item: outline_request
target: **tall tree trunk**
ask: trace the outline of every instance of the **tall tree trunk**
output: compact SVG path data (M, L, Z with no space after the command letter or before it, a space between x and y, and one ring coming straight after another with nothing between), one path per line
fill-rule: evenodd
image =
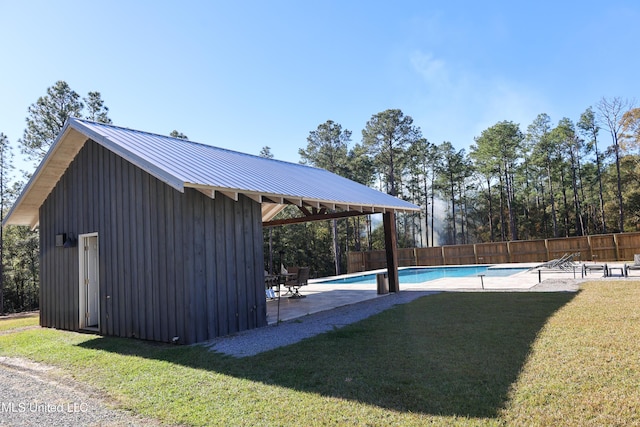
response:
M368 249L370 252L373 248L372 247L372 224L371 215L367 215L367 225L366 223L367 231L367 243Z
M581 211L580 206L578 185L577 178L577 169L576 158L572 149L571 154L572 183L574 199L574 205L576 220L576 233L579 237L585 235L584 225Z
M580 152L577 157L578 184L580 195L579 197L580 209L582 217L583 231L584 229L583 235L589 235L590 226L589 222L590 218L590 215L586 214L585 211L586 196L585 195L583 171L582 164L580 161Z
M274 269L273 260L273 227L269 227L269 274L273 275L275 271Z
M451 173L449 177L450 179L450 186L451 202L452 210L451 217L452 221L453 245L457 244L457 234L456 223L455 200L455 196L454 181L453 176Z
M338 240L338 234L337 219L332 219L332 227L333 249L335 272L336 276L341 274L340 269L340 248Z
M531 200L531 191L530 174L528 164L528 162L525 162L524 175L525 180L525 184L524 189L526 197L524 199L522 213L524 220L525 225L522 230L526 234L523 236L518 236L526 240L530 239L534 232L534 230L532 230L530 218Z
M551 164L551 160L547 158L547 172L549 192L552 211L553 237L559 237L558 233L557 218L557 214L556 210L554 193L552 179Z
M603 190L601 170L601 166L600 157L597 145L597 141L594 137L594 142L596 157L597 173L597 177L599 185L599 193L600 211L602 228L602 232L605 233L607 232L606 221L604 207Z
M623 205L622 190L621 177L620 164L619 145L617 136L616 134L615 141L615 157L616 161L617 183L617 190L619 214L619 232L624 232L624 214Z
M390 189L389 194L393 196L396 196L395 170L393 151L393 146L392 142L389 145L389 178L391 186ZM393 141L393 139L389 140Z
M538 205L538 211L542 211L543 232L544 237L546 238L550 237L548 228L549 226L548 221L548 217L546 209L545 189L544 178L538 182L540 198L541 199L537 201Z
M470 229L468 209L468 205L467 188L465 187L464 195L463 196L463 204L464 220L466 224L466 233L467 234L463 233L465 237L465 243L468 244L470 243L469 232Z
M431 247L435 246L434 233L434 214L435 208L434 204L435 192L433 191L434 187L433 188L435 178L435 174L433 174L431 182L431 190L432 188L431 195L431 230L430 228L431 234Z
M508 170L505 166L505 180L507 184L506 188L507 194L507 204L509 219L509 225L511 237L511 240L514 241L518 239L517 236L518 236L516 222L516 215L514 209L513 203L515 198L513 192L513 187L512 178L508 172Z
M490 178L487 178L488 192L489 218L488 218L490 233L490 240L491 242L495 242L495 233L493 221L493 207L491 189Z
M461 239L462 239L461 243L463 244L467 244L467 242L465 236L465 225L464 204L464 200L463 198L461 185L459 185L458 189L460 205L459 208L461 219Z
M564 203L563 209L564 213L563 217L564 221L564 227L565 237L569 237L569 213L567 200L566 187L566 182L564 174L564 169L565 168L561 167L560 172L561 184L563 199L563 205Z
M429 205L428 200L429 200L428 193L427 178L426 171L426 167L423 171L424 183L425 206L425 229L426 247L429 247L429 214L428 210Z
M501 171L499 174L500 194L500 206L499 204L500 211L501 237L501 241L506 241L506 236L505 232L506 228L506 224L504 212L504 186L503 179Z

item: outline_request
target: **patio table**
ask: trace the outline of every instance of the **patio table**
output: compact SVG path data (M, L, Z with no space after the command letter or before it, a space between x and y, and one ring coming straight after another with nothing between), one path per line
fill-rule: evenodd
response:
M608 269L608 275L609 277L613 276L613 271L615 270L619 270L620 273L619 276L622 277L624 276L624 267L621 267L617 266L613 267L609 266Z

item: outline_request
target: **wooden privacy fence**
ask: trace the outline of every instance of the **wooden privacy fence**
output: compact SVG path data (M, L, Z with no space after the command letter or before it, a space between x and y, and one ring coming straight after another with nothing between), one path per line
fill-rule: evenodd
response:
M567 253L580 253L579 261L632 261L635 254L640 254L640 232L549 239L541 240L482 243L470 245L451 245L438 247L398 249L398 266L416 266L481 264L535 262L544 262L561 257ZM386 268L386 251L352 252L348 253L348 273Z

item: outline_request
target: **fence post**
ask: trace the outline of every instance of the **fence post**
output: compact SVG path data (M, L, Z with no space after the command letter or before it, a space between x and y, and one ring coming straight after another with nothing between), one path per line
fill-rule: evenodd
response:
M548 239L545 239L544 241L545 243L546 257L545 261L549 261L550 260L550 256L548 244Z

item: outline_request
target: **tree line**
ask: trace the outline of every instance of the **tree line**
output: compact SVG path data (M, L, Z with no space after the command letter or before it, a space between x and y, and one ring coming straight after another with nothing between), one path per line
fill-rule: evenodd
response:
M374 114L362 130L361 141L350 146L352 133L330 119L309 133L306 147L299 150L301 162L326 169L411 202L422 208L419 213L398 215L398 241L400 247L424 247L440 245L554 238L639 230L640 215L640 111L630 99L603 98L593 107L588 107L575 122L565 116L556 123L544 112L525 128L511 121L502 121L482 131L467 149L457 149L448 140L436 145L423 136L411 117L396 108ZM372 218L349 218L326 224L307 224L283 227L270 231L272 245L264 249L273 251L274 241L284 264L312 265L318 276L343 273L346 266L345 252L384 248L382 228L372 228ZM316 248L307 256L298 242L311 242L324 248L323 254L332 254L331 260L319 257ZM300 216L294 207L280 213L281 217Z
M620 98L602 98L594 108L588 107L576 123L565 117L553 124L549 115L541 114L523 131L517 123L502 121L483 131L468 149L456 149L451 142L431 143L411 118L398 109L391 109L372 115L363 128L360 141L352 144L353 133L330 119L309 132L305 146L298 150L301 163L319 167L409 201L421 207L420 213L397 215L398 242L400 247L422 247L449 244L531 239L636 230L640 214L640 157L635 153L640 143L640 111L631 101ZM378 214L320 222L265 228L265 269L278 269L280 265L308 265L317 277L345 272L348 251L384 249L384 237ZM35 162L41 161L69 116L111 124L108 109L97 90L82 97L62 81L58 81L28 109L24 134L17 142L23 155ZM0 231L0 313L38 308L38 230L12 226ZM2 219L30 177L27 172L17 179L13 172L13 154L7 137L0 132L0 208ZM297 206L289 206L279 214L280 218L300 216ZM265 145L259 155L273 158L269 147ZM186 135L175 130L169 136L187 139Z

